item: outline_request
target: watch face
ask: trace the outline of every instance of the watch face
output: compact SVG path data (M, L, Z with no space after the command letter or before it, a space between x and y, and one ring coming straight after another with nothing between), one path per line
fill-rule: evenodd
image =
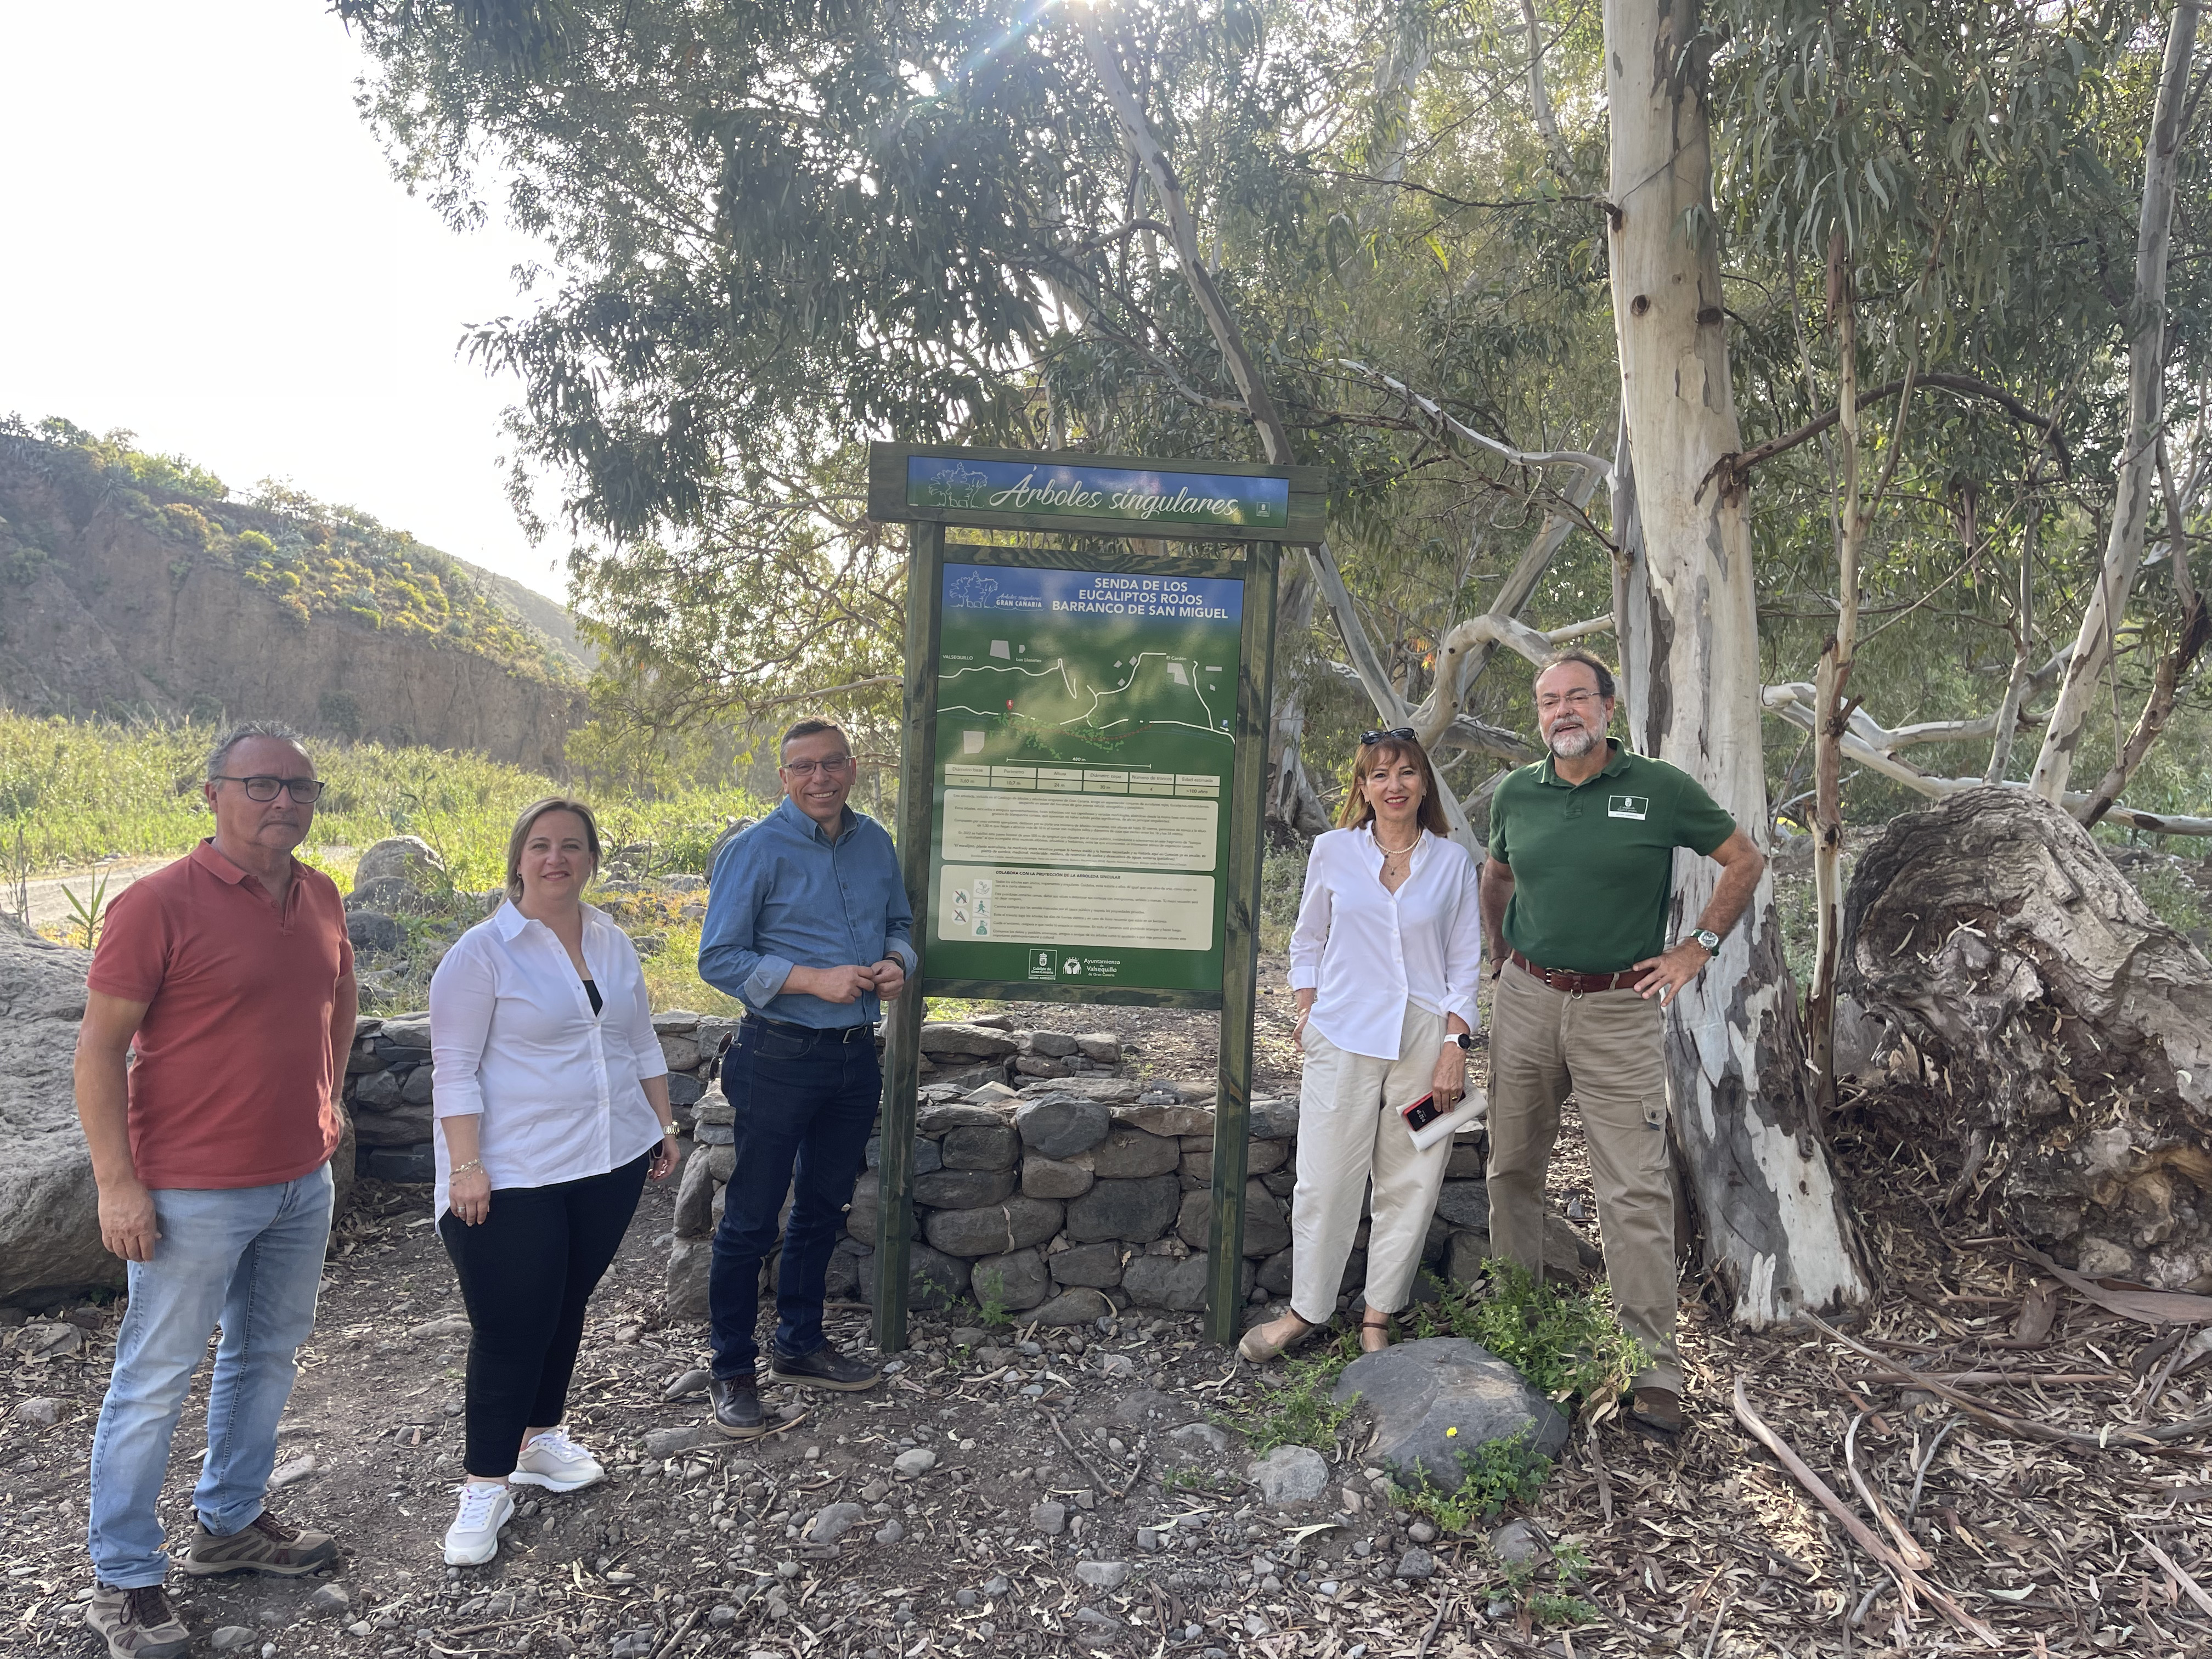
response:
M1699 930L1692 935L1698 942L1711 952L1717 952L1721 941L1718 935L1708 931Z

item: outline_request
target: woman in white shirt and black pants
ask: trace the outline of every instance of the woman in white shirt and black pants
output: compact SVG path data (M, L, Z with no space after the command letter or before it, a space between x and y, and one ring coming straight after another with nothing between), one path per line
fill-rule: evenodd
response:
M1254 1362L1269 1359L1332 1317L1370 1178L1372 1191L1361 1343L1370 1352L1388 1346L1390 1316L1407 1304L1450 1152L1450 1134L1419 1149L1401 1112L1426 1095L1447 1115L1461 1102L1481 967L1476 865L1466 850L1449 840L1433 769L1413 730L1365 733L1339 827L1314 842L1291 952L1290 982L1301 1012L1297 1035L1304 1054L1297 1181L1292 1203L1292 1293L1288 1314L1246 1333L1239 1352Z
M509 842L506 905L455 943L434 975L430 995L434 1089L437 1227L455 1266L472 1329L465 1387L467 1480L444 1548L449 1565L489 1560L514 1506L510 1481L568 1492L605 1478L598 1461L560 1431L588 1298L618 1250L647 1174L664 1179L678 1164L665 1069L637 955L627 935L580 897L600 859L596 820L583 802L551 797L526 809Z

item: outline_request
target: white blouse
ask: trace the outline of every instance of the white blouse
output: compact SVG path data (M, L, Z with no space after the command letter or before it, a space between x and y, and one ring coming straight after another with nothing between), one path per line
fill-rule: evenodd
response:
M1409 875L1395 894L1381 883L1384 855L1370 828L1332 830L1316 838L1310 851L1299 916L1290 943L1291 988L1318 990L1307 1024L1342 1050L1376 1058L1396 1060L1408 1001L1432 1013L1461 1016L1471 1031L1477 1029L1476 994L1480 977L1481 945L1477 866L1464 848L1425 830L1412 853Z
M439 963L429 988L434 1114L439 1119L480 1114L478 1154L493 1189L544 1186L603 1174L642 1155L663 1138L641 1080L666 1074L639 959L630 939L596 908L583 906L582 955L604 1007L598 1016L562 943L545 924L526 918L510 902L464 934ZM444 1135L434 1136L436 1179L434 1215L448 1208L450 1158Z

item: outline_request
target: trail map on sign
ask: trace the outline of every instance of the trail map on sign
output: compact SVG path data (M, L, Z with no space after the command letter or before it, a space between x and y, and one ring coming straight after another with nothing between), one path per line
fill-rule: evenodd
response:
M1242 616L1242 583L1208 578L948 563L944 568L939 640L930 977L1218 992Z

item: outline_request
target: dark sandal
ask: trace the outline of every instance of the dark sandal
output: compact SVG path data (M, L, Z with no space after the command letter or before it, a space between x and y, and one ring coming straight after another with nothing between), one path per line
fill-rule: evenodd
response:
M1360 1345L1363 1353L1382 1352L1391 1345L1392 1316L1385 1314L1378 1320L1370 1314L1363 1316L1360 1327ZM1382 1334L1382 1340L1370 1346L1368 1340L1369 1332L1378 1332Z

